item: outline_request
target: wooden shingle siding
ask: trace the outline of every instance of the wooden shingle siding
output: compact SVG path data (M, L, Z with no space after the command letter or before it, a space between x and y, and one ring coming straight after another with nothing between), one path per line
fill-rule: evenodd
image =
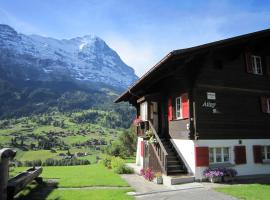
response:
M169 134L172 139L189 139L189 130L187 130L187 126L189 123L189 119L185 119L183 120L173 120L169 122Z

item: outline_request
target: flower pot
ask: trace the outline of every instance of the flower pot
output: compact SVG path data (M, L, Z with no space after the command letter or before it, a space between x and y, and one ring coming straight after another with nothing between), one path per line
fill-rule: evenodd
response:
M225 176L223 177L224 181L225 182L233 182L235 178L232 176Z
M156 183L159 184L163 184L163 178L161 177L156 177Z
M220 183L222 181L222 177L220 176L216 177L210 177L209 179L211 183Z

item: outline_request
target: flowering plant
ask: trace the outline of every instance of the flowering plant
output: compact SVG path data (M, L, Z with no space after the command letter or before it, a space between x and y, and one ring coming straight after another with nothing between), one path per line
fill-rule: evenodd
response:
M147 168L145 169L141 169L140 171L140 175L142 175L146 180L151 181L154 179L154 174L152 170L153 169Z
M225 175L225 173L226 169L224 168L209 168L205 170L204 169L203 175L208 178L219 177L221 177Z
M138 118L134 119L133 124L136 126L138 126L140 122L142 122L141 116L138 116Z
M157 172L155 175L155 177L162 177L162 173L161 172Z

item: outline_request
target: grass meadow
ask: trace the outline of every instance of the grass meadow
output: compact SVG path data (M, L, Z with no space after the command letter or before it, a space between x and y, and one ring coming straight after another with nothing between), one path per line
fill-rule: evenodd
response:
M86 200L90 199L101 200L129 200L134 198L129 196L126 193L132 190L126 182L117 174L116 174L111 170L109 170L100 164L92 164L94 165L80 166L65 166L47 167L43 167L43 171L41 175L45 181L50 179L58 182L57 188L49 189L45 186L38 186L34 184L30 185L23 191L17 195L15 199L18 200L32 199L39 200ZM28 168L22 167L17 167L10 173L14 175ZM111 190L110 187L114 187Z

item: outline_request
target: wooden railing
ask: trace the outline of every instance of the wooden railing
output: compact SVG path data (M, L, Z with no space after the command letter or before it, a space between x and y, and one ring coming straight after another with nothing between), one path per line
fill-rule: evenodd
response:
M152 144L153 146L153 148L159 163L163 171L163 173L167 175L167 160L168 154L162 142L159 137L159 136L156 131L153 125L150 121L148 121L149 125L149 129L150 127L155 137L157 142Z

